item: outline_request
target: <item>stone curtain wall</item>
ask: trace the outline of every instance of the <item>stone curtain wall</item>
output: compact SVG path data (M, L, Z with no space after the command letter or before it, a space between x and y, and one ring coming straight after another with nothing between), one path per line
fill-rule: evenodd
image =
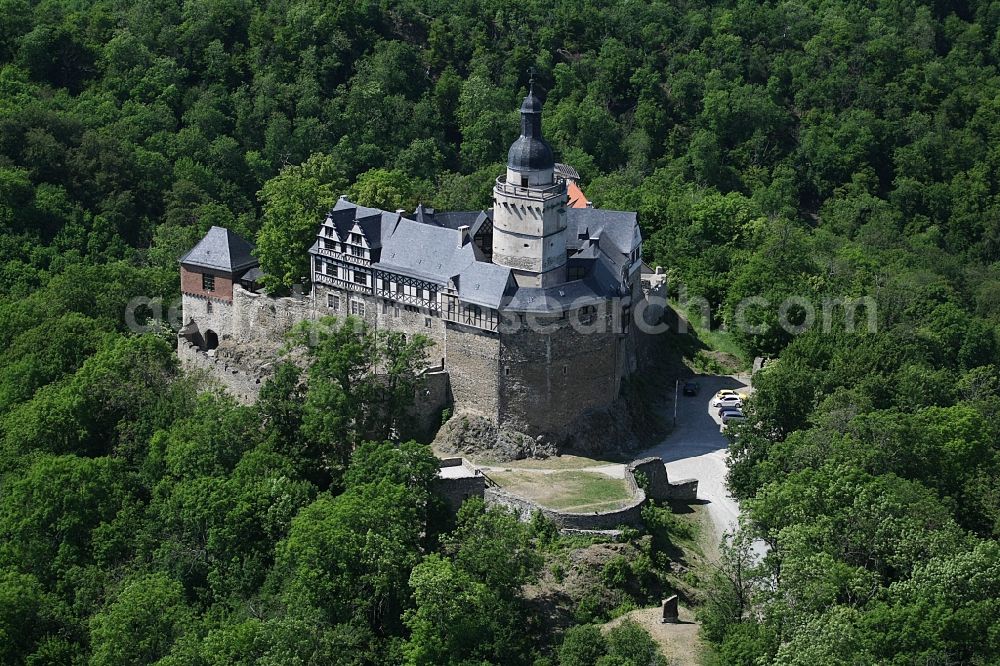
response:
M547 435L559 442L573 431L582 413L588 410L600 410L609 408L619 396L622 366L619 334L612 331L588 333L575 330L568 322L562 322L556 331L545 335L525 330L501 335L499 378L500 423L522 431L531 436Z
M413 435L421 439L430 439L441 424L441 411L451 403L449 373L439 369L433 369L424 372L421 376L422 383L417 389L414 398L414 403L408 412L414 420L414 431Z
M233 311L232 316L233 336L236 340L272 343L276 349L284 344L286 334L293 326L302 321L317 319L320 315L309 296L295 296L275 298L245 290L236 284L233 290Z
M208 355L195 344L184 338L179 336L177 353L182 366L188 370L204 370L211 380L217 383L239 401L245 404L251 404L257 400L261 386L261 380L248 374L243 370L227 365L224 361Z
M649 457L629 463L626 475L634 479L636 474L640 474L646 478L646 492L649 498L655 501L662 501L668 499L669 485L666 469L662 459L654 457Z
M446 368L449 372L455 404L455 413L481 416L494 422L498 420L500 388L498 384L498 359L500 355L500 341L498 335L450 322L446 324Z
M220 341L231 337L235 331L233 317L233 305L229 302L192 295L184 293L182 297L183 321L184 326L193 320L203 340L207 330L213 330ZM211 303L212 312L208 312L209 303Z

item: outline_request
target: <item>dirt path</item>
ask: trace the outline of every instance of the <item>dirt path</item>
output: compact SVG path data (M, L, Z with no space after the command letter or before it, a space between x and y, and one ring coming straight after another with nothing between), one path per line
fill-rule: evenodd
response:
M702 664L706 650L698 635L699 625L695 623L693 613L685 607L679 607L680 624L661 624L661 608L637 609L604 625L605 630L612 628L627 618L634 620L642 626L659 646L668 663L674 666L698 666Z

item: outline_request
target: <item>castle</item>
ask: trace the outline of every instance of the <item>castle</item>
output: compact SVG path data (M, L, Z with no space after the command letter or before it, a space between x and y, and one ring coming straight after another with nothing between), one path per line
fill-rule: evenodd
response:
M465 212L439 212L421 205L411 214L366 208L341 197L319 224L311 253L311 293L277 300L258 293L260 274L251 244L226 229L215 227L180 260L184 326L179 343L185 363L200 363L228 339L235 345L263 332L274 337L297 320L331 315L360 317L374 329L425 335L430 341L431 369L445 380L444 394L457 414L472 415L533 438L564 441L585 414L607 410L619 396L623 380L638 367L642 339L633 316L645 309L641 237L635 213L590 208L574 181L572 169L556 164L551 148L542 136L542 103L531 88L521 107L521 134L509 149L506 173L495 179L492 210ZM244 398L253 399L252 378L232 362L215 368Z

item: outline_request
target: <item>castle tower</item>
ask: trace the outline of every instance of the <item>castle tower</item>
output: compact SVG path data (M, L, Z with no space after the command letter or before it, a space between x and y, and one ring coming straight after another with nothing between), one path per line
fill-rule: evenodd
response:
M542 136L541 116L542 104L531 85L521 107L521 135L512 145L509 151L506 175L498 178L494 189L493 228L493 263L512 269L517 285L529 287L548 287L566 282L566 211L567 192L565 180L554 176L555 165L552 150Z

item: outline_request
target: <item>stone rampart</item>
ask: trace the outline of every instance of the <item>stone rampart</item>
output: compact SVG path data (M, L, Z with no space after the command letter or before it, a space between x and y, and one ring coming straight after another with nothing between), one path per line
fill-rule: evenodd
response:
M441 424L441 413L451 402L449 373L438 368L425 370L421 375L421 382L414 395L414 402L408 411L414 422L412 435L425 440L433 437Z
M645 489L649 498L655 501L683 501L690 502L697 499L698 479L683 479L675 481L669 480L664 461L656 456L633 461L627 468L627 477L640 473L645 479Z
M178 337L177 353L182 367L191 370L204 370L210 379L216 382L229 393L239 401L248 404L255 402L258 398L261 386L261 378L252 376L242 369L234 367L202 350L194 343L183 337Z
M232 322L233 338L239 341L255 341L273 344L276 349L285 343L285 334L299 322L319 318L311 296L303 295L275 298L262 293L254 293L235 285L233 289Z
M605 320L596 326L594 331L579 330L565 321L553 324L550 332L545 333L524 329L511 333L502 333L500 342L499 375L500 424L523 432L532 437L543 436L561 444L577 429L580 415L589 410L608 409L618 397L622 373L620 335L614 332L614 316L607 314Z
M524 498L512 494L498 487L486 487L484 500L488 506L503 506L514 511L522 521L529 521L537 510L560 528L583 530L605 530L614 529L622 525L639 527L642 523L641 509L646 502L645 492L638 488L635 495L625 507L603 512L581 513L564 512L550 509Z

